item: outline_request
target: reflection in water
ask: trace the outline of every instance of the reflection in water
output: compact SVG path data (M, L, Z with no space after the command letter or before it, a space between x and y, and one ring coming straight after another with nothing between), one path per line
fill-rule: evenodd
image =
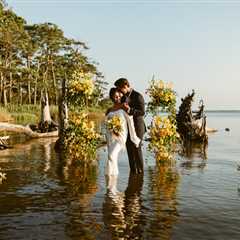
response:
M181 152L180 150L179 155L183 157L184 161L181 163L181 167L182 167L187 170L189 170L193 168L197 168L202 170L204 169L206 165L207 155L207 149L208 145L205 143L189 142L185 142L182 147Z
M38 139L15 145L13 149L1 150L0 157L0 166L8 176L0 186L0 239L8 240L19 239L61 239L65 240L116 239L175 239L179 240L194 239L239 239L239 230L240 210L239 206L240 192L239 172L236 168L236 162L239 158L239 116L233 119L235 128L231 135L221 132L211 140L208 151L208 168L204 167L204 174L199 174L199 163L206 163L207 154L201 146L194 146L184 150L184 154L177 163L177 167L183 162L190 162L175 170L175 166L155 166L151 169L146 169L144 175L144 186L142 176L129 176L128 186L127 177L128 161L118 161L121 172L119 179L119 190L126 187L125 191L119 193L117 189L117 179L113 179L107 185L109 189L107 193L105 188L103 162L99 161L100 172L96 171L96 165L85 169L80 166L74 166L61 155L57 155L53 149L56 139ZM231 119L227 118L217 126L231 126ZM107 159L107 152L99 151L102 160ZM181 181L178 182L178 175L180 171L186 171L187 175L181 175ZM156 162L150 154L149 161L149 167ZM238 185L239 196L235 190Z
M147 239L171 239L172 229L177 220L178 216L177 207L177 202L176 197L178 181L179 177L176 168L169 166L165 165L157 165L155 170L149 169L149 193L151 205L151 213L148 214L151 215L147 218L150 219L147 234Z
M97 165L88 165L86 166L80 163L73 163L68 159L63 157L63 155L59 155L60 159L59 160L58 173L59 177L66 186L66 193L69 200L67 211L67 215L69 216L69 220L65 227L65 233L73 239L82 239L86 240L90 239L94 239L100 229L100 225L96 223L95 217L91 214L92 206L91 204L94 196L98 189L97 186Z
M58 168L58 175L61 180L70 187L70 190L73 195L73 196L78 195L82 193L96 193L97 189L97 165L93 164L89 164L85 165L80 162L74 162L69 158L68 158L62 154L58 154L59 161Z
M44 172L47 173L51 166L51 160L50 162L51 158L51 144L47 142L43 144L45 159L45 163Z
M136 175L130 174L129 176L128 185L124 193L117 191L117 177L115 176L106 177L107 192L105 198L103 205L103 217L104 223L109 232L108 232L110 239L142 239L143 225L143 221L144 217L141 214L141 193L143 182L143 175L141 174Z
M94 196L97 190L97 166L90 166L87 168L80 165L73 165L60 154L56 154L53 148L55 143L56 139L37 139L24 144L16 144L13 149L9 149L1 152L0 159L0 165L7 173L8 179L1 184L0 194L0 239L26 239L26 235L30 239L95 239L96 235L99 230L99 226L96 222L95 218L91 212L92 208L91 203Z
M129 177L128 181L128 185L125 191L125 212L126 230L125 234L128 240L129 239L143 239L143 234L145 218L143 214L142 213L142 201L141 194L143 183L143 175L141 174L130 174Z
M106 227L109 231L112 239L122 239L124 235L124 232L126 227L125 223L124 210L124 195L123 193L118 191L117 188L117 176L111 176L113 175L109 176L106 176L106 181L107 191L103 205L103 220Z

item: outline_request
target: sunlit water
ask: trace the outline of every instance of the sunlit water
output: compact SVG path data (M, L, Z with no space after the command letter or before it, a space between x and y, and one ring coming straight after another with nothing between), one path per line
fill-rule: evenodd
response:
M240 172L237 167L240 162L240 113L218 113L208 113L208 125L220 130L216 133L209 135L209 143L205 150L202 146L194 146L184 154L176 155L176 164L169 169L161 168L156 169L154 157L147 150L147 142L144 143L145 168L144 177L140 175L129 175L129 168L126 153L122 154L119 160L119 167L120 173L118 178L104 179L104 166L106 158L106 148L102 147L98 153L99 165L85 172L81 166L72 168L61 159L53 150L55 139L45 139L30 141L23 144L18 144L14 148L0 152L0 166L7 174L7 179L0 186L0 240L7 239L11 240L20 239L175 239L225 239L240 239ZM226 127L230 128L229 132L225 131ZM82 179L87 175L90 179ZM110 187L107 192L106 183Z

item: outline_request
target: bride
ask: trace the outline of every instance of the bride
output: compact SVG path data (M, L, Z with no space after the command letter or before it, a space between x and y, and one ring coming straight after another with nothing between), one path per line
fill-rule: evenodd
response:
M107 110L106 117L107 121L113 119L111 118L116 117L121 120L120 121L121 125L121 131L117 134L113 131L107 127L106 130L107 147L108 151L108 157L105 168L105 175L109 176L112 175L118 175L118 156L120 152L120 151L124 149L128 134L130 135L130 138L133 143L138 147L141 141L137 136L135 131L134 124L132 116L129 116L122 108L121 98L123 97L123 94L116 89L118 88L111 88L109 94L109 96L113 103L112 107Z

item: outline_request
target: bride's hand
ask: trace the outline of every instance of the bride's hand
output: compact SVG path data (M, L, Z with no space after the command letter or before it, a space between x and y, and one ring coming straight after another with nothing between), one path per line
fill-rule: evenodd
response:
M128 113L129 113L130 109L130 107L128 103L123 103L122 105L122 109Z

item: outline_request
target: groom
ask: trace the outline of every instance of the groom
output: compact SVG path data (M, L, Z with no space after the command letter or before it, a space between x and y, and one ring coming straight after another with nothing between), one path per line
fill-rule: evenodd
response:
M135 130L138 137L142 140L143 136L146 131L145 122L144 124L145 105L143 96L139 93L130 87L130 85L127 79L125 78L119 78L119 79L115 81L114 85L116 86L118 90L122 92L124 96L122 98L122 107L128 114L133 116ZM134 146L136 145L130 140L130 135L128 134L126 145L128 156L129 161L130 169L132 173L143 173L143 159L141 145L140 143L139 147Z

